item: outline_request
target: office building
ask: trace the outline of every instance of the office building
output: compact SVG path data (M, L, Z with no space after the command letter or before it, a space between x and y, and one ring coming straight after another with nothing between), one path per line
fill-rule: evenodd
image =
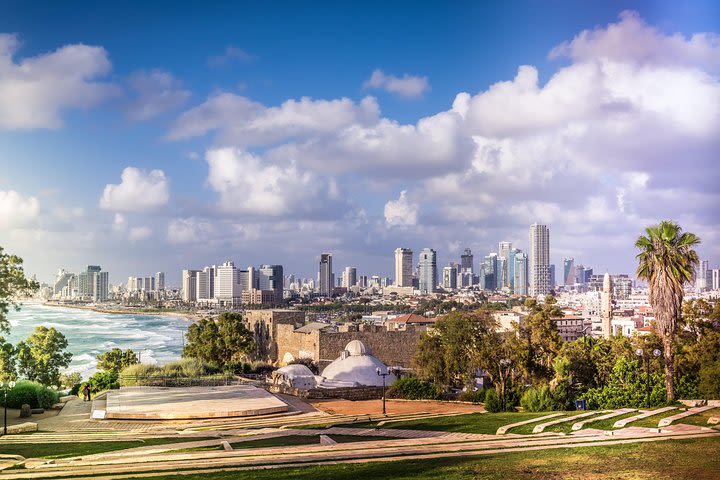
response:
M526 254L518 251L515 255L513 263L514 278L513 282L514 288L514 293L520 295L528 295L528 258Z
M197 276L198 270L186 269L182 271L182 300L187 303L196 301L197 295Z
M321 296L330 297L334 288L335 281L332 269L332 253L323 253L320 255L319 270L319 292Z
M564 267L563 284L566 286L574 285L576 283L575 278L576 280L576 271L573 258L564 258Z
M83 300L97 302L106 301L108 297L109 285L109 276L108 272L102 272L101 266L89 265L86 269L78 275L78 297Z
M458 285L458 265L454 262L443 268L443 272L442 283L443 288L449 290L453 290L457 289Z
M713 269L711 272L711 283L712 287L710 288L715 291L720 290L720 269Z
M283 300L284 282L284 271L282 265L262 265L259 270L259 286L259 290L263 291L272 290L274 295L274 299L275 303L279 303ZM262 298L268 298L267 296Z
M497 254L493 252L486 256L484 260L484 284L483 288L486 290L493 291L497 289L497 271L498 269Z
M502 289L504 287L510 287L510 280L509 263L510 252L512 249L512 242L506 241L499 242L498 265L499 270L498 285L498 289Z
M460 272L473 272L474 257L470 248L465 248L463 253L460 258L461 259L460 266Z
M348 266L344 270L342 274L342 282L341 286L347 288L354 287L357 283L357 271L356 267L352 267Z
M695 284L695 288L699 291L704 291L708 289L711 282L708 282L709 263L707 260L701 260L698 268L697 273Z
M548 226L536 223L530 226L529 235L530 240L529 263L529 296L547 295L554 286L554 281L551 283L550 266L550 250L549 231Z
M163 272L157 272L155 275L155 287L156 291L164 291L165 289L165 273Z
M419 270L418 274L419 284L419 289L421 294L427 294L432 293L436 290L437 282L437 270L436 253L434 249L426 248L420 252L419 259Z
M397 248L395 251L395 284L399 287L412 287L413 267L413 251L408 248Z

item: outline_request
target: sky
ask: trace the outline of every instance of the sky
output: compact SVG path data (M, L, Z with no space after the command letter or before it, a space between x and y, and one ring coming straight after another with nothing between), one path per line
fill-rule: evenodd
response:
M702 238L699 255L720 269L720 3L712 1L596 2L271 2L0 2L0 247L25 259L26 270L49 282L60 267L76 272L93 263L109 271L111 284L165 270L169 283L178 284L181 270L233 260L238 266L278 263L295 275L315 277L320 252L333 252L334 271L356 265L359 275L393 276L393 249L434 247L440 268L471 247L477 260L507 240L522 251L529 248L529 225L538 221L550 227L551 261L560 267L566 256L601 273L634 273L635 240L645 227L669 218Z

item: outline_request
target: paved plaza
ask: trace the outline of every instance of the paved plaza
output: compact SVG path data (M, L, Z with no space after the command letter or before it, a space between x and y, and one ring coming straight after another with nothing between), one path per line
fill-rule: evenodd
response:
M126 387L108 393L104 415L104 419L143 420L171 420L257 416L288 411L288 405L277 397L262 389L247 385L172 388L160 387Z

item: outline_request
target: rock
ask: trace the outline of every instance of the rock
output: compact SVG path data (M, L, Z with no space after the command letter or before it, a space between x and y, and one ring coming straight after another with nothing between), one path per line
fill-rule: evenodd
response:
M706 423L713 425L720 424L720 416L713 416L708 418L708 422Z
M65 404L63 403L57 403L53 405L52 405L51 409L54 410L62 410L63 407L64 409Z
M44 408L34 408L32 409L31 410L31 414L42 414L46 411L45 410Z
M30 432L34 432L38 431L38 427L37 423L31 422L27 422L19 424L8 426L8 434L26 433Z
M63 396L59 398L59 402L64 403L66 403L74 399L77 399L78 397L74 395L66 395L68 396Z
M224 450L228 451L232 451L233 449L233 447L226 441L224 441L221 443L224 449Z
M24 404L21 406L19 418L26 418L30 417L32 413L30 405L26 404Z

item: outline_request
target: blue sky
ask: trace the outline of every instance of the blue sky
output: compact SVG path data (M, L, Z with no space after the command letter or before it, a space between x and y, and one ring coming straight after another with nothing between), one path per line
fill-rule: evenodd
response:
M364 274L391 274L393 247L436 247L443 265L469 245L478 257L496 249L501 239L527 249L527 226L534 221L550 224L553 263L568 255L601 271L629 272L633 267L632 241L646 224L673 217L705 240L700 254L720 268L717 204L718 143L711 129L720 124L718 108L720 5L710 2L399 2L243 3L143 2L106 3L0 2L0 55L0 102L0 213L0 245L25 257L28 269L46 280L60 266L76 270L88 263L102 263L119 283L124 277L166 270L172 281L182 269L234 259L239 265L282 262L290 272L313 276L319 251L333 251L337 267L353 264ZM703 111L690 117L693 104Z

